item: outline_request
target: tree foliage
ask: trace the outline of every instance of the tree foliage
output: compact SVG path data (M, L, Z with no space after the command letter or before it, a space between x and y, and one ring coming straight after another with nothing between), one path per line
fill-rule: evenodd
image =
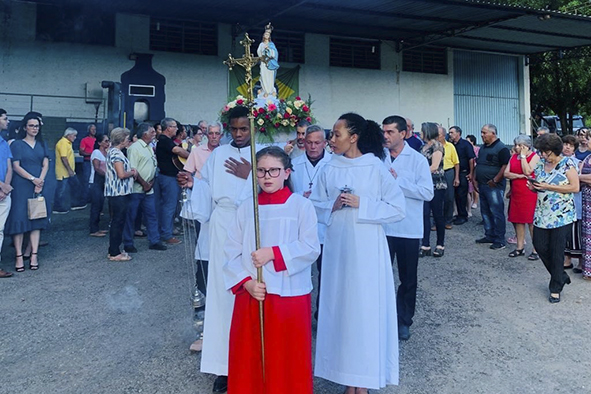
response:
M591 97L588 92L588 87L591 83L591 50L586 48L554 52L549 52L530 56L531 101L534 119L543 114L554 114L559 115L564 133L573 133L572 115L582 114L587 117L591 112ZM526 6L538 9L556 10L576 14L591 15L591 1L575 1L555 0L551 1L535 0L509 0L503 3L519 6Z

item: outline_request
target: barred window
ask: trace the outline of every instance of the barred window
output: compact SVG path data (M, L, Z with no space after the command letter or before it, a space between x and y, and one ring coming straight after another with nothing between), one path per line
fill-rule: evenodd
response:
M424 47L402 51L402 66L403 71L414 72L438 74L447 74L447 50L444 48Z
M36 31L36 40L41 41L74 43L81 44L115 46L115 13L102 11L103 10L90 6L85 6L75 5L67 6L44 4L37 4Z
M305 33L299 33L278 31L274 30L272 34L272 39L279 53L279 62L305 63Z
M155 18L151 18L150 23L150 49L159 51L176 52L204 55L209 55L216 56L218 52L218 40L217 25L213 23L199 22L169 19Z
M330 38L330 66L369 69L381 69L380 48L380 41L357 40L353 39L334 38Z

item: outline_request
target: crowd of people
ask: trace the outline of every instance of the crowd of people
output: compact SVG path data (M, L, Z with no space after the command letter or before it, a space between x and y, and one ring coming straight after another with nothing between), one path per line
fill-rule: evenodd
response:
M591 280L591 162L587 128L562 138L540 127L535 143L528 135L517 135L511 150L502 143L493 124L485 124L481 130L482 145L478 148L474 135L464 137L459 125L447 129L434 122L423 122L417 135L412 120L396 115L384 117L381 125L352 112L341 115L329 132L304 120L296 125L296 139L283 146L256 146L257 172L251 174L251 134L248 108L237 106L229 114L230 143L223 144L223 125L201 121L194 129L167 117L157 124L140 123L134 131L118 127L103 135L91 124L79 146L83 162L83 183L76 174L73 146L78 131L68 127L55 147L55 204L44 189L50 163L47 145L42 139L42 114L27 113L15 139L0 138L0 225L13 239L16 253L15 270L38 269L39 231L47 228L50 215L81 209L90 201L89 236L109 238L108 260L129 261L137 250L133 238L147 235L150 250L161 251L180 243L175 221L180 216L195 223L198 234L194 257L198 261L197 286L206 298L200 371L217 375L212 391L236 393L313 393L312 375L344 385L346 394L360 394L398 382L398 340L409 340L416 307L418 262L421 257L443 257L446 231L468 222L479 201L485 235L475 242L502 251L510 241L516 245L509 258L525 257L526 229L530 231L533 247L527 258L542 261L550 275L549 302L558 303L564 286L571 282L567 268ZM252 199L259 200L260 248L256 248ZM47 216L31 218L29 200L45 201ZM312 314L312 264L318 270L316 313ZM312 317L318 320L314 371L312 367ZM259 307L264 302L264 348L260 342ZM506 220L515 226L515 240L506 240ZM110 224L99 222L107 198ZM0 132L8 127L6 111L0 109ZM396 263L400 285L396 291L392 267ZM253 197L251 177L256 177L259 187ZM431 247L431 231L435 232L435 248ZM180 202L183 187L189 194ZM505 198L510 206L505 218ZM261 268L264 281L257 280ZM0 271L2 278L13 274Z

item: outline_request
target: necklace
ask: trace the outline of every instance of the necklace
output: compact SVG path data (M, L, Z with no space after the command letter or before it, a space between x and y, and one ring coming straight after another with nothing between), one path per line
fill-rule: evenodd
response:
M307 164L305 167L306 171L309 181L309 185L310 191L313 185L313 182L320 168L319 163L316 165L316 169L312 177L310 175Z

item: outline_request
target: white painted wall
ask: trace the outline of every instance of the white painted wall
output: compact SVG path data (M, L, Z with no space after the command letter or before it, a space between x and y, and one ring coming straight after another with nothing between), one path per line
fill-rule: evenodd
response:
M228 87L227 68L222 63L231 49L230 25L219 25L219 57L149 51L149 18L145 16L118 14L116 20L116 47L88 46L65 43L52 43L35 41L35 4L12 2L12 11L9 19L0 14L0 20L8 22L0 26L0 58L2 62L0 72L0 106L16 117L29 111L30 97L9 96L5 93L20 93L30 95L55 95L84 97L87 83L98 86L102 80L120 81L120 75L135 64L127 58L131 52L154 52L153 67L166 77L166 113L184 123L195 123L201 119L216 119L220 108L225 104ZM421 121L437 121L447 126L453 124L453 76L451 52L448 76L401 72L401 60L391 43L381 43L382 70L349 69L329 66L329 36L306 34L306 64L302 65L300 73L300 95L305 98L310 94L315 101L313 110L319 124L328 129L343 112L354 111L379 123L388 115L398 114L412 118L419 129ZM94 118L94 106L77 99L34 98L34 109L48 116ZM295 64L284 64L289 68Z

